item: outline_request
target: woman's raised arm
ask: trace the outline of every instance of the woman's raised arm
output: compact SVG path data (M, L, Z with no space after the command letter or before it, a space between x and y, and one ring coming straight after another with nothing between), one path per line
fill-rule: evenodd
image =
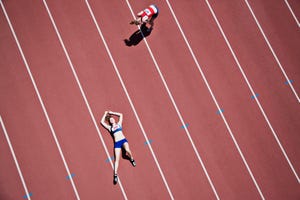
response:
M107 114L108 114L108 110L107 112L106 110L101 120L101 122L102 126L103 126L108 130L110 130L110 125L105 122Z
M118 123L122 124L123 120L123 114L121 113L110 111L107 113L118 116L119 118L119 119Z

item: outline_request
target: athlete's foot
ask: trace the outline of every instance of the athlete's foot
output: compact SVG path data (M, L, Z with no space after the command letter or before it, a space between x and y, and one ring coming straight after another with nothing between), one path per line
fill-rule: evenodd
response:
M136 160L132 159L130 161L133 167L137 166L136 165L135 161Z
M118 180L118 178L117 174L114 174L113 183L116 184L117 184Z

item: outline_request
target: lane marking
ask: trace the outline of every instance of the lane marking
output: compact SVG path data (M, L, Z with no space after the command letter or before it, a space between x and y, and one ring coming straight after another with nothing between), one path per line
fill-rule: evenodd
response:
M180 127L183 129L185 129L189 127L189 123L187 123L183 125Z
M300 24L292 8L287 0L285 0L285 2L289 10L293 17L296 22L296 23L300 29Z
M50 19L54 28L60 43L62 47L68 62L71 69L76 80L78 86L80 90L82 96L86 105L92 120L97 132L100 139L105 150L107 157L110 157L108 150L104 141L101 133L98 126L93 113L91 109L88 101L85 94L74 67L69 55L69 54L66 49L64 43L53 18L51 13L45 0L43 0L44 4L45 7L48 13ZM119 176L118 184L122 192L124 199L128 199L122 184L120 177ZM112 169L114 168L112 162L111 165Z
M69 175L70 175L70 171L61 148L55 132L49 117L43 101L40 94L35 81L32 74L24 54L20 44L13 27L9 18L7 14L3 4L2 1L0 1L2 9L5 15L12 33L14 38L17 45L22 58L33 85L37 96L41 105L43 111L46 118L47 122L49 126L53 137L55 141L57 147L59 151L60 156L64 164L66 170ZM74 182L71 180L72 187L77 198L79 200L80 198Z
M224 112L224 109L220 109L217 111L217 115L218 113L219 115Z
M213 10L208 1L209 0L206 0L206 1L218 27L229 49L234 59L242 74L244 79L248 86L253 96L255 93L247 77L242 68L240 63L227 38ZM279 139L270 122L261 105L257 97L255 100L259 108L269 127L273 135L281 150L291 169L299 183L300 183L300 180L295 170L286 153ZM263 193L260 193L262 198L264 198L262 194ZM257 188L259 188L258 186L257 184Z
M67 176L67 178L66 176L67 180L74 179L72 178L76 175L73 173L72 174Z
M287 81L290 80L290 79L286 73L277 55L273 49L273 48L270 43L264 32L264 31L261 26L252 9L252 8L248 2L248 0L245 0L245 4L246 3L249 10L250 10L251 14L255 21L260 31L263 36L263 37L269 48L279 67L284 76ZM296 98L298 101L298 103L300 103L300 99L296 91L291 83L289 81L289 85Z
M167 3L175 21L176 21L178 27L187 46L198 69L199 73L200 71L201 76L204 81L217 108L222 118L231 137L241 157L243 162L246 167L248 172L262 199L264 199L264 197L259 186L258 185L254 176L239 146L231 129L223 113L222 109L221 109L217 100L213 92L199 63L188 41L174 12L168 0L166 0ZM207 0L206 2L211 10L210 4L209 4Z
M143 39L145 43L151 57L158 73L159 73L161 79L168 94L171 101L183 126L186 124L184 121L182 116L179 110L171 92L161 71L149 45L146 38L144 36ZM212 189L217 199L219 199L219 197L216 190L214 185L213 184L206 168L198 151L190 134L188 128L184 129L189 140L191 144L199 162L202 168L205 173L207 179L208 179L210 186ZM135 15L130 4L128 0L126 0L128 6L130 10L133 17L135 18ZM138 26L139 28L140 30L140 26Z
M286 85L290 85L288 84L295 82L293 80L289 80L285 82Z
M31 191L28 195L24 195L23 198L26 199L30 199L31 195L32 197L32 193Z
M96 19L88 1L89 0L85 0L86 3L92 18L97 29L98 33L101 38L107 52L111 61L118 78L120 82L128 100L132 109L143 134L143 135L147 142L149 140L147 135L141 122L134 105L128 92L126 87L120 74L117 66L112 55L104 37ZM173 195L171 191L167 181L162 170L160 166L157 158L151 145L150 143L149 145L148 145L153 158L162 178L171 199L174 199Z
M0 117L0 122L6 139L10 149L10 151L12 155L14 161L20 178L24 189L26 194L25 196L28 196L28 199L30 200L30 196L31 196L29 192L28 193L28 189L24 178L20 167L16 156L12 145L8 134L3 121L1 115ZM2 1L0 1L0 5L1 4L3 11L4 9L4 8L2 4ZM6 15L6 12L5 13Z
M255 99L259 97L259 94L257 93L254 94L256 95L252 95L251 98L251 99Z
M107 163L111 161L114 161L115 157L114 159L114 156L112 156L108 158L104 161Z
M145 145L149 145L154 141L151 139L147 140L149 141L144 142Z

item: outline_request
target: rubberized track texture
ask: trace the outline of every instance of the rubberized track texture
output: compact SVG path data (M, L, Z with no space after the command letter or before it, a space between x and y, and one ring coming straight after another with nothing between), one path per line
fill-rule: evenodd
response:
M300 200L300 106L300 25L300 2L296 0L188 0L135 1L131 0L0 0L0 153L0 200L33 199L93 200L104 199L228 199L232 200L249 199ZM134 168L127 159L121 158L118 172L119 182L113 185L114 150L112 136L99 124L105 110L109 110L124 113L123 132L128 141L137 164ZM151 4L155 4L160 10L153 27L130 25L136 14Z

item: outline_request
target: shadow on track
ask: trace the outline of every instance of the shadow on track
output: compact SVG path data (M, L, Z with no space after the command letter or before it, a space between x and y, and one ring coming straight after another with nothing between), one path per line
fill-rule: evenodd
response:
M139 44L140 42L141 41L142 41L144 37L146 37L150 35L153 29L152 28L148 28L145 24L142 24L140 29L134 32L129 38L130 39L124 39L124 41L125 45L130 47L131 46L135 46Z

